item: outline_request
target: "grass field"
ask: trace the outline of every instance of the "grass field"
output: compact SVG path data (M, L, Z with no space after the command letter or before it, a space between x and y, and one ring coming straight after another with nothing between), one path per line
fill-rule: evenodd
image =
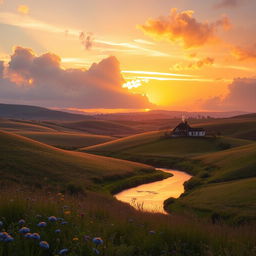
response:
M152 167L145 165L122 160L81 153L62 150L40 143L24 137L4 132L0 132L0 161L1 183L12 182L34 186L66 186L72 184L85 188L92 187L97 183L108 180L113 180L120 179L132 176L144 177L146 171L149 177L153 175L159 175Z
M3 130L11 132L29 131L32 132L51 132L55 131L54 129L37 124L31 122L19 121L4 119L0 119L0 129Z
M46 191L29 191L19 189L1 191L0 198L0 208L1 230L9 234L1 233L0 256L53 256L57 255L84 256L102 255L129 256L146 256L150 255L159 256L167 256L171 255L180 256L218 256L223 255L242 256L250 256L255 255L255 229L248 225L234 228L223 225L214 225L210 223L197 221L182 217L157 214L143 213L117 201L113 198L103 194L88 192L86 196L75 197L63 194ZM32 233L36 232L36 238L30 238L19 232L20 228L25 226L30 229ZM39 241L45 241L49 247L45 248L40 247ZM8 242L3 239L3 235L7 235L12 240ZM100 243L96 244L92 238L100 237ZM50 221L48 216L56 216L57 221ZM45 222L45 227L38 227L40 222ZM66 254L60 252L64 248L68 250ZM24 224L18 224L22 218Z
M185 138L164 138L164 131L157 131L155 132L149 132L127 137L97 145L85 148L80 149L81 151L96 152L107 152L118 153L122 152L125 153L161 156L173 155L174 156L186 156L198 154L202 154L219 151L225 149L225 147L236 147L252 143L251 141L228 137L221 137Z
M194 159L198 160L207 166L211 166L215 167L209 173L209 178L207 178L207 182L218 182L236 179L251 177L256 177L256 143L239 147L238 147L223 151L196 157Z
M18 134L28 138L50 145L66 149L74 149L93 145L103 143L109 141L116 139L115 138L108 136L99 135L87 134L80 133L64 132L15 132Z
M208 213L206 216L211 216L216 211L222 216L231 216L238 221L253 219L252 217L256 212L255 206L256 202L255 190L252 192L252 185L255 180L256 174L256 144L254 141L222 136L216 137L194 138L163 138L163 132L156 131L132 136L81 149L85 151L113 156L151 164L160 167L167 167L186 171L194 175L192 179L185 183L186 192L184 197L179 198L175 203L169 205L169 210L182 212L187 211L195 211L200 214L202 210ZM241 200L243 199L245 209L241 210ZM233 208L227 206L229 201L233 204ZM237 184L232 185L233 179ZM231 196L228 190L233 191ZM216 197L213 196L216 190ZM250 194L246 199L246 194ZM210 183L218 183L213 185Z
M197 124L193 125L196 127L202 127L206 129L207 131L221 133L221 135L226 136L244 139L252 140L256 140L256 119L253 114L251 118L242 118L222 119L218 119Z
M200 215L204 215L217 218L227 219L231 218L233 222L238 223L240 222L256 220L256 178L241 179L233 181L225 182L214 184L210 184L202 186L192 191L191 192L175 201L174 204L170 204L168 209L171 213L174 210L181 212L187 212L189 209L194 210Z
M131 127L114 121L98 120L85 120L87 121L73 122L66 122L60 123L61 126L67 128L73 129L79 131L87 132L89 133L103 135L118 136L122 136L129 135L137 132L136 131L136 130Z

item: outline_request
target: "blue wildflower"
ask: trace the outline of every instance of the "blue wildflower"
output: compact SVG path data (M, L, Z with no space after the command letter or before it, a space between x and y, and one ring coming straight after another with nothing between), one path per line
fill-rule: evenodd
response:
M150 233L148 234L152 234L152 235L157 233L153 230L152 230L148 232Z
M51 222L56 222L57 220L58 219L54 216L51 216L47 219Z
M39 244L40 247L44 249L49 249L50 246L49 246L48 242L45 241L41 241Z
M14 241L14 238L12 236L8 235L4 240L4 242L10 242Z
M69 223L67 221L63 221L62 220L61 225L65 225Z
M68 249L64 248L65 249L61 249L58 254L61 255L65 255L68 251Z
M61 222L65 220L64 219L60 217L56 219Z
M25 234L30 232L30 229L26 227L22 227L19 231L19 233Z
M6 232L0 232L0 241L6 242L10 242L14 241L14 238Z
M47 225L47 223L45 222L40 222L36 225L39 227L46 227Z
M32 238L38 240L40 240L40 235L37 233L33 233L31 237Z
M62 231L60 229L56 229L55 232L56 233L60 233Z
M9 234L6 232L0 232L0 241L3 241L7 238Z
M23 219L22 219L18 221L19 226L20 225L24 225L25 224L25 220Z
M92 240L93 243L97 245L102 245L103 244L103 240L99 237L94 237Z
M26 238L32 238L32 234L31 233L27 233L23 236Z

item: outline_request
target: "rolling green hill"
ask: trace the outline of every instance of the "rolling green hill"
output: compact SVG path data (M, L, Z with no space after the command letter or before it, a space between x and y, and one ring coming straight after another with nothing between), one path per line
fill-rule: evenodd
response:
M84 187L93 186L93 181L98 180L108 180L136 175L142 171L148 171L153 172L153 168L149 166L137 163L121 160L93 155L76 152L72 152L59 149L40 143L24 137L4 132L0 132L0 165L1 181L2 183L15 182L34 186L43 184L47 186L65 186L70 183Z
M252 140L256 140L256 117L255 119L253 114L252 116L251 114L252 118L241 118L241 115L239 118L225 119L217 119L210 121L205 122L203 123L195 124L194 127L201 127L205 128L208 132L212 132L219 133L224 136L226 136L244 139Z
M28 138L50 145L57 147L68 149L74 149L89 146L98 144L113 140L115 139L115 138L108 136L99 135L87 134L80 133L62 132L17 132L17 134L21 135Z
M58 111L36 106L25 105L13 104L4 104L0 103L0 117L5 118L11 118L25 120L49 120L70 121L75 121L82 120L90 118L90 119L93 118L85 115L68 113L69 112Z
M206 180L209 182L218 182L244 178L251 177L256 177L256 143L243 146L234 148L220 152L213 153L194 157L194 159L198 160L203 163L207 166L211 166L215 167L210 173L210 177Z
M16 120L0 119L0 129L5 131L14 132L26 131L35 132L51 132L55 131L53 128L44 126L36 123L21 121Z
M242 179L228 182L216 183L205 185L193 190L185 196L178 198L180 199L175 200L174 204L170 204L167 209L171 212L176 211L182 212L187 212L192 209L200 215L207 215L217 219L217 220L221 218L227 219L232 218L232 222L241 222L250 220L256 220L256 178Z
M164 132L158 131L154 132L150 132L127 137L97 145L80 149L80 151L84 151L98 153L124 153L149 155L162 156L186 156L198 154L202 154L219 151L231 147L235 147L252 143L251 141L233 138L226 137L222 137L188 138L168 138L164 137Z
M84 120L86 121L74 122L67 122L61 123L62 126L68 128L74 129L74 130L86 132L94 134L104 135L115 136L125 136L136 133L137 131L129 126L112 121L100 120Z
M152 164L155 166L184 170L195 175L192 179L185 183L186 192L183 196L171 203L165 208L169 211L186 212L194 212L209 216L221 216L221 218L232 218L238 221L252 219L256 211L256 191L252 188L255 181L256 173L256 142L237 138L219 136L217 137L191 138L164 138L164 133L159 131L140 134L81 149L83 151L129 159ZM242 205L245 208L241 209Z

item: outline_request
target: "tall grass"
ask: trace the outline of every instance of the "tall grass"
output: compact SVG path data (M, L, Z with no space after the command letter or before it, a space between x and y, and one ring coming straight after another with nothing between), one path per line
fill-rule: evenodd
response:
M44 191L36 192L7 189L0 194L0 217L3 224L0 232L7 231L15 240L8 242L0 241L0 256L47 256L61 255L60 250L66 248L70 251L66 255L74 256L101 255L121 256L150 255L159 256L170 255L181 256L212 255L225 256L229 255L240 256L255 255L255 247L256 237L255 226L242 226L234 228L223 225L214 225L206 222L177 216L167 216L160 214L143 213L117 201L108 195L102 195L88 191L86 196L71 196ZM17 231L23 226L18 224L19 219L23 219L27 222L23 225L31 229L32 233L36 232L40 234L40 240L26 238ZM39 246L39 241L47 241L50 249L44 249ZM100 237L104 243L97 245L91 240L95 237ZM48 217L53 215L61 219L56 222L49 222ZM48 226L41 228L36 225L44 220ZM61 229L60 233L55 233L56 229Z

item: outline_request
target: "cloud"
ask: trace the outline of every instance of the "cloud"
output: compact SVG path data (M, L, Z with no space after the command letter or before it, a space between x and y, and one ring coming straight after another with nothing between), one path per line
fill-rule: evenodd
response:
M171 69L177 71L187 70L191 70L200 69L206 66L212 66L214 63L214 58L208 57L197 60L198 61L192 62L191 62L185 65L183 64L177 64L173 65Z
M215 97L210 99L205 102L204 101L203 107L208 110L213 110L211 109L224 111L227 110L239 110L243 111L256 112L256 78L236 78L229 86L228 88L229 90L228 94L224 97Z
M30 9L29 8L27 5L19 5L17 9L17 11L21 14L26 14L24 15L29 14Z
M30 49L21 47L16 47L6 68L5 77L0 79L0 101L18 102L25 104L35 104L44 106L61 107L92 108L146 108L152 106L148 101L146 97L131 93L127 88L123 88L122 85L125 82L121 74L118 60L113 56L102 60L101 62L92 64L88 70L82 69L63 69L61 66L61 59L56 55L52 53L48 53L38 56Z
M253 46L245 48L246 47L234 47L231 51L232 55L237 58L237 59L242 61L245 60L256 60L256 44L253 45Z
M0 79L3 78L4 72L4 61L0 61Z
M172 8L170 14L166 17L160 17L157 19L148 19L144 25L139 25L138 28L142 30L146 34L154 38L159 39L165 39L174 42L178 41L182 43L185 48L198 47L204 45L217 39L216 33L219 28L225 29L226 30L230 28L230 22L227 17L223 17L215 22L214 23L204 22L199 22L193 17L194 11L190 10L181 12L178 12L176 8Z
M245 2L245 0L221 0L213 7L218 8L223 8L236 7L243 2Z
M86 50L90 50L92 48L93 44L93 35L94 34L90 33L81 32L79 36L79 39L84 47L85 47Z

